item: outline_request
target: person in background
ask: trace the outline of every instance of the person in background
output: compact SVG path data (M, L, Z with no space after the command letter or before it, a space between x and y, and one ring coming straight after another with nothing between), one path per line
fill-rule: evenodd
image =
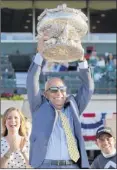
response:
M66 71L68 70L68 63L64 63L66 62L62 63L55 63L53 71L55 72Z
M106 63L106 70L112 72L110 71L114 71L114 57L111 52L108 56Z
M105 60L103 56L99 57L99 61L98 59L96 66L100 67L101 68L105 68Z
M89 46L87 47L86 48L86 52L85 56L84 56L87 61L89 61L92 51L96 50L95 49L93 46Z
M111 128L107 127L101 127L97 130L96 137L96 142L98 146L101 151L101 154L97 156L91 165L90 169L117 169L117 155L115 145L116 142L112 132Z
M114 58L113 60L114 66L115 71L117 68L117 58Z
M70 62L68 67L68 71L77 71L78 63L77 61L73 62Z
M40 80L40 75L42 70L43 54L43 48L44 40L47 40L48 38L45 34L40 41L38 49L38 53L35 57L28 71L27 82L27 91L30 108L32 115L32 130L30 138L30 156L29 160L30 164L33 168L77 168L89 168L89 165L84 143L84 140L81 132L80 115L83 112L90 100L94 90L94 84L93 80L91 76L90 68L89 68L86 60L80 61L77 72L81 81L81 85L80 90L78 86L78 91L76 95L67 95L67 88L62 79L55 77L47 80L45 84L45 90L43 94L40 88L39 84Z
M88 61L88 63L92 66L96 66L98 59L97 53L96 50L93 50L91 53L90 57Z
M27 133L26 129L25 118L21 111L13 107L7 109L4 114L2 120L2 131L3 131L1 139L1 156L0 160L1 164L1 168L28 168L29 166L28 159L29 161L29 141L27 137Z
M113 65L113 61L114 57L112 53L109 53L107 60L107 64L110 65L114 66Z

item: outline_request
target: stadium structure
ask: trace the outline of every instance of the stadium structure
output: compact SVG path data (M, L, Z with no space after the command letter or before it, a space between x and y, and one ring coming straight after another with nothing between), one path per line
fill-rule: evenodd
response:
M89 161L92 161L96 155L100 152L98 148L95 144L95 133L97 128L102 125L110 121L113 129L115 132L115 128L116 120L115 122L116 108L115 100L116 98L116 61L117 57L116 50L116 36L117 28L116 15L117 11L116 6L116 0L77 0L59 1L51 0L53 1L27 0L0 0L1 12L1 45L0 60L1 66L0 70L1 82L1 89L0 93L2 94L6 93L27 94L26 89L26 81L27 71L31 62L32 58L36 53L37 43L36 37L37 33L36 29L37 21L37 17L42 13L45 8L54 8L61 4L66 3L68 7L80 9L88 16L89 31L82 41L83 48L85 49L85 56L89 63L92 68L92 73L94 77L95 87L94 95L91 102L87 108L81 116L82 127L82 131L85 141L87 152L89 157ZM69 93L75 93L78 85L78 83L80 87L80 82L75 70L76 63L70 63L69 68L69 72L61 70L58 72L51 71L42 73L41 78L41 84L40 84L42 91L44 88L44 84L48 77L58 76L64 79L67 84L69 88ZM23 103L23 108L25 113L29 116L28 104L27 99ZM2 112L4 112L6 104L3 103ZM95 59L93 58L95 55Z

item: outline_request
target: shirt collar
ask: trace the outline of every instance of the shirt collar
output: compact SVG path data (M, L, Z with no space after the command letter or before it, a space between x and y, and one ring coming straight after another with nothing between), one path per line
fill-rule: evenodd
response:
M70 103L69 98L67 98L63 107L61 110L63 111ZM55 107L51 102L51 100L50 102L47 98L48 103L55 109L57 109Z
M116 154L116 150L115 148L111 154L106 154L102 152L102 153L105 158L109 158L114 156Z

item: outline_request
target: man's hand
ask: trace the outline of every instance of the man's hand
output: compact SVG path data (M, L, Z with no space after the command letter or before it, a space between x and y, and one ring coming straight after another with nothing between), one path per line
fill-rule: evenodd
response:
M78 60L78 62L82 62L86 61L86 58L84 56L83 58Z
M47 41L49 38L46 32L44 32L43 36L39 39L37 47L37 51L42 55L43 55L44 45L44 41Z

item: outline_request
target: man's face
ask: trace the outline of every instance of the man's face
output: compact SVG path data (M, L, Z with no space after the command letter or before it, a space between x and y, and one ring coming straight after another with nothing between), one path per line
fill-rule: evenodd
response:
M45 95L48 100L52 102L51 103L55 106L56 109L62 109L62 108L64 105L66 98L67 94L66 93L66 88L64 84L61 79L57 78L53 78L52 80L47 83L45 91Z
M97 144L99 148L100 148L103 153L107 154L111 154L113 151L115 147L115 141L114 137L113 137L110 135L106 133L105 133L101 135L100 135L98 139L97 140Z

